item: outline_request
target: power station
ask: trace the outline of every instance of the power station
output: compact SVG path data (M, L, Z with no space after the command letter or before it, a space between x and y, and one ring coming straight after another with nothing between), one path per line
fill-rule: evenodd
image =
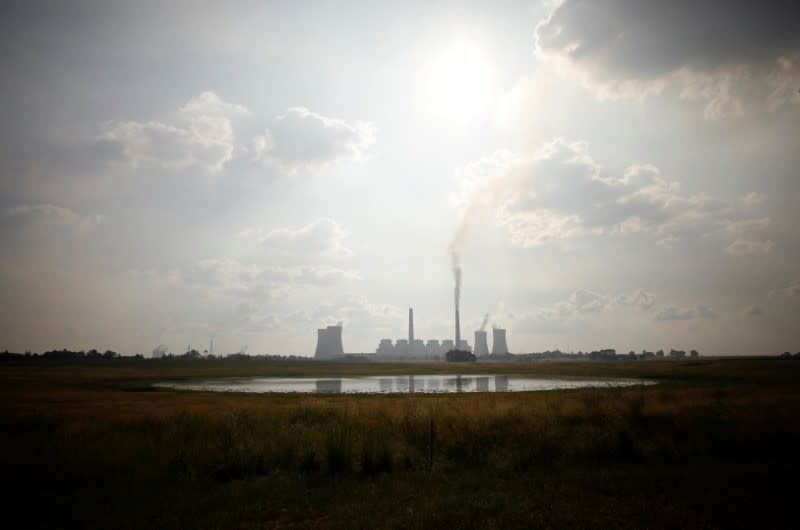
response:
M426 341L414 337L414 317L413 308L409 308L408 317L408 338L395 340L389 339L381 339L376 350L376 355L386 358L413 358L422 359L426 358L437 359L448 351L458 348L462 350L471 351L468 341L460 339L460 327L457 316L456 321L456 340L446 340L430 339Z
M376 358L395 359L439 359L451 350L458 350L472 353L472 348L466 339L461 339L460 327L459 288L458 282L455 291L455 339L430 339L426 341L415 337L413 308L408 309L408 337L395 340L389 339L381 339L375 351ZM344 356L342 340L343 324L318 329L317 345L314 357L318 359L332 359ZM488 313L484 318L481 329L474 331L475 349L473 354L477 357L487 357L491 355L505 355L509 354L506 340L506 329L494 327L491 354L489 350L487 337L488 333L484 330L489 318Z

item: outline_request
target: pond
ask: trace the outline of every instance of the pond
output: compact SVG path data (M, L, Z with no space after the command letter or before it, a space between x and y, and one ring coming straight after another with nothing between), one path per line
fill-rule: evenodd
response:
M268 393L443 393L466 392L513 392L584 388L605 388L656 384L652 381L629 379L558 379L511 375L405 375L401 376L329 377L242 377L155 383L157 387L186 390L223 392Z

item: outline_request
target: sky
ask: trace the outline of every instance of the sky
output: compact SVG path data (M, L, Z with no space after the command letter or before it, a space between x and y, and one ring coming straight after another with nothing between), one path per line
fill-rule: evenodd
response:
M342 322L345 352L373 352L380 339L405 337L408 307L414 307L416 338L445 339L453 336L453 259L462 267L462 334L470 338L488 312L490 325L507 328L509 349L517 353L540 351L696 349L708 356L800 351L800 9L792 2L580 0L483 2L27 1L0 6L0 96L4 109L0 132L0 350L95 349L147 355L159 345L180 354L188 347L215 352L313 356L317 328Z

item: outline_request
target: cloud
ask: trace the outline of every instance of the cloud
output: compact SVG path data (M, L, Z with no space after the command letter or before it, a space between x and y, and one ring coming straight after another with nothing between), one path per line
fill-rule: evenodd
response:
M514 332L523 334L527 333L534 334L538 333L545 334L563 334L578 335L590 332L591 327L589 322L583 319L566 319L554 311L543 309L531 311L522 313L514 322Z
M348 329L367 330L372 333L379 332L394 332L398 329L403 329L403 324L407 316L407 311L391 304L374 303L361 296L349 296L335 303L323 304L311 314L312 320L322 325L330 325L342 322Z
M359 279L359 275L354 271L325 266L303 265L294 267L264 266L245 264L232 259L202 259L182 272L182 279L188 283L211 288L219 288L230 295L265 297L284 293L295 288L331 286L345 280Z
M776 289L770 291L769 296L773 298L778 297L800 297L800 280L794 280L784 287Z
M524 247L535 247L551 241L586 236L611 234L651 233L656 236L659 245L669 248L684 236L714 233L722 237L729 237L769 225L769 219L743 217L736 204L701 193L689 194L682 192L680 183L663 176L658 168L650 164L630 165L621 176L609 175L591 155L585 143L555 139L547 143L527 161L518 163L509 169L504 177L493 177L493 186L502 188L504 192L494 192L499 198L496 214L497 223L506 229L513 244ZM727 236L721 228L727 227Z
M716 313L710 308L704 305L700 305L695 307L679 307L671 306L662 310L656 315L655 320L660 321L673 321L703 319L711 319L716 318Z
M787 101L800 102L793 84L799 73L796 59L800 44L800 9L783 2L760 2L717 0L702 2L637 2L633 0L615 0L601 4L576 0L565 0L554 5L548 17L539 23L536 30L536 51L541 59L555 63L561 70L579 79L602 97L641 97L662 92L672 83L680 87L680 98L706 101L704 113L707 118L741 114L747 98L767 101L771 111Z
M218 173L234 157L235 139L231 118L237 115L246 114L247 110L242 106L226 102L213 92L207 91L189 100L170 119L163 121L113 121L106 123L94 146L94 151L114 162L126 164L134 168L149 164L175 169L196 168L208 173Z
M771 240L758 241L750 240L737 239L725 248L725 253L735 256L744 256L770 253L775 247L775 243Z
M244 106L224 101L219 95L212 91L206 91L192 98L179 108L179 113L189 116L205 116L210 115L229 116L249 114L249 110Z
M723 225L727 231L737 235L755 231L763 230L771 224L771 220L768 218L754 218L750 219L744 219L736 221L724 220Z
M160 289L191 292L206 298L248 300L261 302L272 299L284 297L292 292L305 289L330 287L346 281L360 279L359 274L355 271L326 266L306 265L288 267L247 264L231 258L210 258L199 260L189 266L173 271L161 273L153 271L132 271L132 275Z
M643 289L639 289L628 295L622 295L616 298L616 301L621 304L629 306L642 310L649 310L655 303L655 296L651 293L648 292Z
M755 208L760 206L764 204L768 197L764 194L756 192L749 192L741 198L743 205L747 208Z
M636 307L643 310L647 310L655 304L655 296L643 289L639 289L630 294L611 296L587 289L578 289L570 294L567 298L547 306L519 313L517 318L506 318L514 321L513 326L515 332L542 333L583 333L591 330L591 320L601 314L612 311L621 305Z
M567 302L566 307L570 312L577 312L581 314L592 313L600 311L606 308L609 301L607 297L603 295L584 289L579 289L571 294Z
M360 121L350 122L341 119L331 118L311 111L304 107L293 107L274 119L272 126L253 140L253 157L267 164L276 164L290 174L302 171L314 172L334 163L345 160L362 160L368 150L375 142L375 126L369 123Z
M321 218L299 228L276 228L264 233L259 230L250 230L249 233L255 233L263 247L273 254L292 257L307 256L334 258L346 258L352 256L352 252L344 243L347 233L336 221L326 218Z
M90 227L99 223L103 220L103 216L99 214L91 215L82 215L69 208L59 206L51 204L25 204L7 208L3 212L5 217L21 219L34 224L43 225L51 225L72 226L81 229Z

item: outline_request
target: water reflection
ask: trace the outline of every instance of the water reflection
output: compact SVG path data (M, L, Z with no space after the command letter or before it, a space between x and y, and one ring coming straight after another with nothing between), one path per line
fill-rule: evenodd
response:
M342 393L342 379L317 379L316 382L316 393Z
M495 376L495 391L500 392L505 392L510 390L508 380L508 376L500 375ZM590 384L586 386L591 386Z
M459 375L420 375L335 378L281 378L277 377L257 378L231 378L200 381L158 383L154 386L191 390L247 392L265 393L270 392L293 393L366 393L503 392L530 391L592 387L612 387L655 384L651 381L610 379L606 380L585 380L543 379L521 376L495 375L476 375L464 376Z

